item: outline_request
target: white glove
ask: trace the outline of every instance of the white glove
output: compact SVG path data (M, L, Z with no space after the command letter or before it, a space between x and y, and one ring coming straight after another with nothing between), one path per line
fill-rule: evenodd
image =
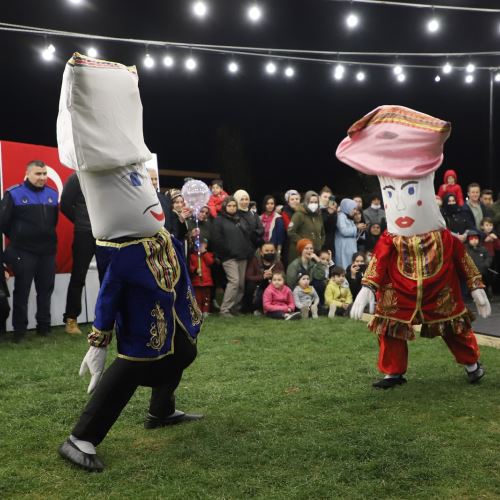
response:
M353 304L350 312L350 316L352 319L361 320L366 307L368 304L370 307L370 311L372 311L374 306L375 301L375 297L373 293L370 288L366 287L362 287L355 300Z
M91 346L87 352L80 366L79 375L83 376L88 372L90 372L91 378L87 392L89 394L93 392L97 385L101 377L104 370L107 353L107 347L95 347Z
M491 315L491 306L487 296L483 289L475 289L471 293L472 298L477 308L479 314L482 318L486 318Z

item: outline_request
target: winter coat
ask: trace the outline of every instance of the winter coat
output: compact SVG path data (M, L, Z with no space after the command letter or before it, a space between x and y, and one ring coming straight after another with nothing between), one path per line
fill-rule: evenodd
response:
M293 295L295 305L299 310L303 307L310 307L311 305L315 305L319 304L319 297L316 291L313 286L309 286L310 292L308 294L305 290L298 285L294 288Z
M215 259L213 253L206 251L200 255L200 261L199 261L197 252L193 251L190 255L189 265L190 269L192 286L197 287L209 287L214 285L211 269ZM201 260L201 276L198 275L199 264Z
M74 231L88 232L89 234L92 230L90 220L84 196L82 192L76 172L69 177L64 185L60 200L60 210L74 225Z
M336 264L344 269L351 263L353 254L357 252L357 228L353 220L347 217L345 213L342 212L338 214L337 221L337 230L335 236L335 260Z
M287 285L291 288L295 287L299 278L304 274L308 274L311 278L313 268L315 264L311 259L306 265L303 261L301 257L298 257L290 263L287 269L286 276L286 281Z
M448 205L449 196L455 196L451 194L444 195L443 205L441 208L441 212L446 223L447 228L452 232L458 234L463 234L468 230L475 230L475 223L472 212L466 210L465 206L453 205Z
M252 255L258 247L260 247L263 242L264 229L258 215L249 210L244 211L238 209L237 214L240 219L240 223L245 230L249 236L253 249Z
M352 278L351 273L351 265L346 270L346 278L349 284L349 288L354 299L355 299L362 287L362 283L361 283L366 266L362 266L362 268L358 271L356 273L354 278Z
M216 256L223 262L231 259L246 260L250 258L254 253L254 249L250 239L250 235L247 233L246 228L241 222L239 217L230 217L221 212L213 222L212 229L212 248Z
M222 190L218 195L213 194L211 195L207 204L209 211L210 215L214 218L216 218L218 214L221 210L223 201L228 195L228 193Z
M254 255L249 262L247 266L246 273L245 277L246 281L251 281L259 283L264 280L263 275L264 271L270 269L272 266L272 271L277 272L279 271L284 272L284 267L281 261L276 261L273 263L268 263L263 260L260 255Z
M285 285L279 290L274 287L272 283L264 290L263 299L263 309L264 313L271 312L281 312L288 313L289 311L294 311L295 305L292 292L289 287Z
M340 307L344 304L350 304L354 301L350 290L348 286L339 285L332 280L330 280L326 288L325 293L325 303L327 306L334 305Z
M464 199L462 190L461 186L457 182L457 173L453 170L446 170L443 177L443 183L440 187L438 191L438 196L444 200L445 195L450 194L454 195L457 203L460 206L464 205ZM453 176L455 180L455 184L448 184L447 180L449 176Z
M473 247L468 244L466 246L467 253L470 255L476 266L483 276L487 274L488 270L492 263L492 258L485 247L479 245L475 247Z
M324 248L331 251L333 256L335 251L335 246L334 241L337 223L337 213L329 213L326 208L321 208L321 214L323 218L324 229L325 233L325 239L323 247Z
M198 222L198 227L200 231L200 240L206 240L208 248L211 249L211 239L212 227L213 221L209 219ZM187 219L187 226L188 236L191 237L191 233L196 227L196 222L194 218Z
M367 225L378 223L382 226L384 224L386 215L385 216L385 211L383 208L375 209L370 206L363 211L363 216L364 220Z
M314 249L317 253L322 247L325 240L325 233L323 219L322 215L319 209L314 213L307 208L311 196L316 195L313 191L308 191L304 198L304 202L295 212L288 227L289 248L288 259L289 262L298 257L296 247L297 242L301 239L308 239L312 241Z

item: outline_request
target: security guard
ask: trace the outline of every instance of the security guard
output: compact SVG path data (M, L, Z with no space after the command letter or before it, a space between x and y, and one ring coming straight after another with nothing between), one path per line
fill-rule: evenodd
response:
M50 332L51 318L50 310L51 298L54 287L56 264L55 260L57 245L56 227L58 219L58 193L47 185L47 167L43 161L35 160L28 163L24 183L9 187L0 203L0 229L10 240L4 254L4 261L13 270L15 277L13 297L13 312L14 342L19 342L24 337L28 322L27 307L31 286L34 279L37 296L37 307L36 318L38 335L46 336Z

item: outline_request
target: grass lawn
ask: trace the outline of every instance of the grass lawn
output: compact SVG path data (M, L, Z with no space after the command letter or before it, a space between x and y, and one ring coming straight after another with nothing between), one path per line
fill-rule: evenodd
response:
M107 467L103 474L88 474L64 463L56 453L58 445L66 438L87 399L87 382L76 375L87 344L83 338L69 338L60 328L49 338L34 338L19 345L0 342L0 498L117 498L233 499L256 498L320 499L325 498L416 498L463 499L500 498L500 351L483 346L481 356L488 373L479 386L471 386L441 340L419 339L411 344L408 384L390 391L375 391L370 385L378 376L375 364L377 351L376 338L366 330L366 325L345 319L283 322L248 316L235 319L209 318L199 340L199 358L186 372L177 395L178 408L206 414L204 421L171 428L146 431L142 426L150 390L140 387L98 451Z

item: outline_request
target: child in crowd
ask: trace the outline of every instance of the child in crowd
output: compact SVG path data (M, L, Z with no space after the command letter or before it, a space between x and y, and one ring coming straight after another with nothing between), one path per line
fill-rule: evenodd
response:
M486 286L486 290L488 294L490 294L492 281L490 278L490 274L488 270L492 263L493 258L489 255L487 250L484 246L480 245L480 236L478 232L471 229L467 234L467 241L466 248L468 253L474 262L479 271Z
M330 271L330 279L325 291L325 303L329 308L328 318L333 319L335 315L344 316L348 316L349 311L353 301L352 295L345 277L345 273L344 269L338 266L334 266Z
M295 306L301 311L302 319L308 319L311 313L313 319L318 319L318 307L320 300L318 294L313 286L310 285L310 277L306 274L302 274L299 279L296 287L294 288L293 295Z
M223 190L223 182L220 178L212 181L210 187L212 193L207 204L209 209L210 214L214 219L221 210L223 201L229 194Z
M487 250L490 256L494 257L495 253L500 251L500 240L494 231L494 226L493 219L489 217L484 217L481 221L480 227L485 236L483 243L483 245Z
M275 319L283 319L285 320L300 319L301 313L299 312L295 312L295 305L292 292L289 287L285 285L285 277L283 272L273 272L271 282L264 292L263 299L263 309L265 314L269 317Z
M443 177L443 183L440 187L438 191L438 195L443 201L446 194L450 194L454 195L456 200L457 205L462 206L464 203L464 199L462 190L461 186L457 182L457 173L453 170L446 170Z
M192 249L190 256L189 264L192 284L194 288L196 301L204 317L208 316L210 308L212 289L214 285L211 268L214 263L214 256L212 252L207 251L207 239L200 240L199 254L197 247L196 238L194 238Z
M311 279L312 285L318 294L320 298L320 307L324 306L324 294L329 278L329 272L330 268L334 265L332 258L332 254L331 250L321 250L319 254L319 260L316 262L311 270Z

